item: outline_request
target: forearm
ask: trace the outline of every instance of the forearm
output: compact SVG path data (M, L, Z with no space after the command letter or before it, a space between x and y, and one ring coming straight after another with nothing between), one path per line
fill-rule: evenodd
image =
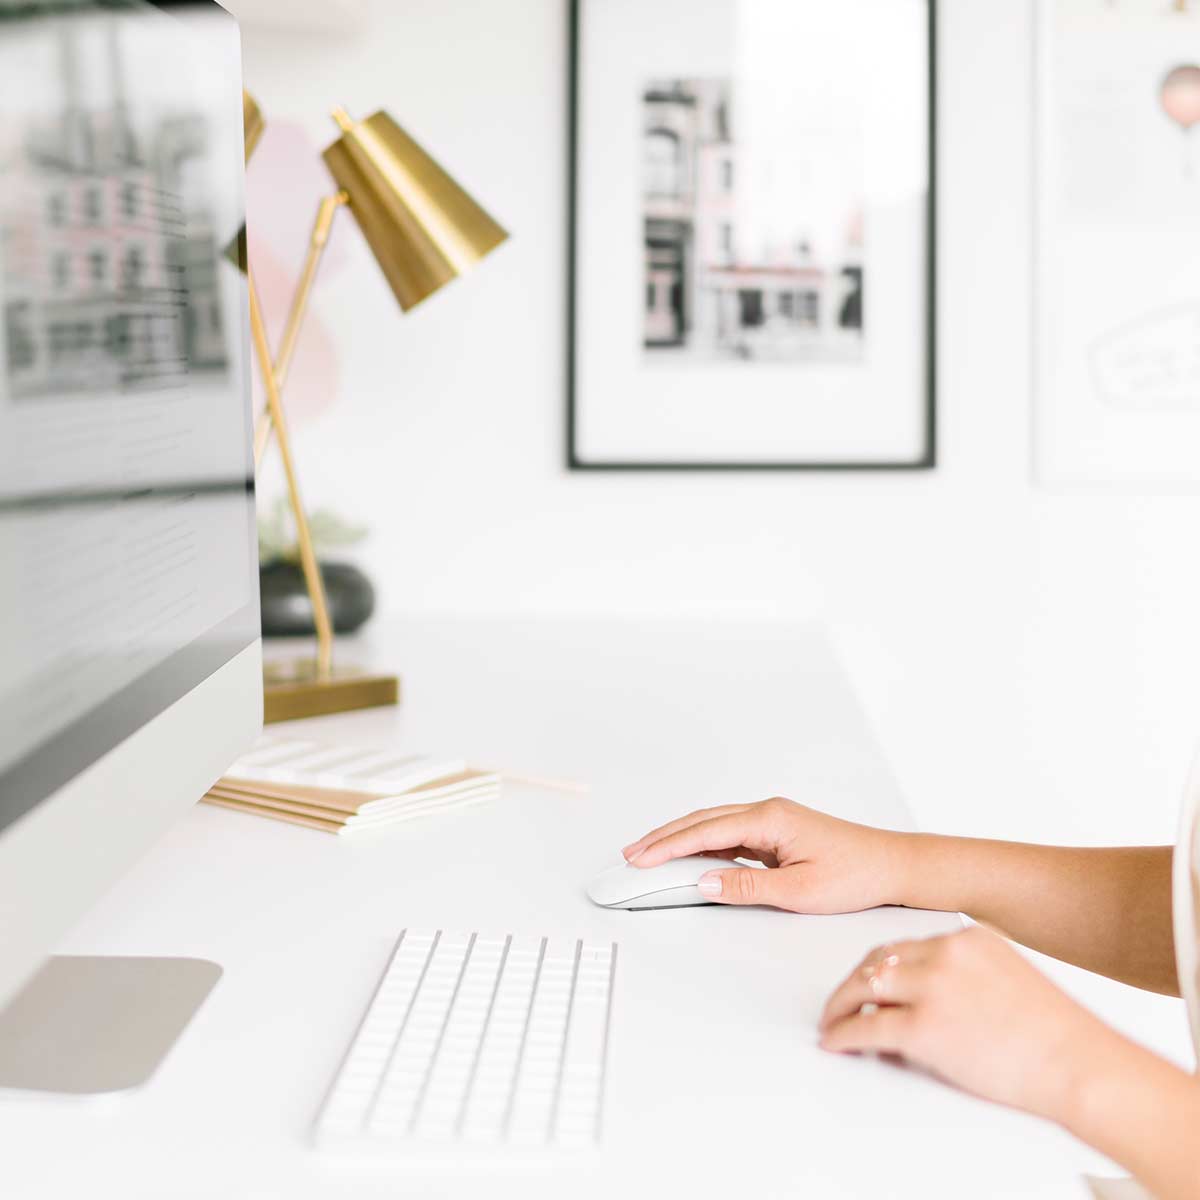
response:
M1033 949L1142 988L1178 995L1172 930L1171 849L1166 847L1098 848L1053 847L919 834L908 836L899 903L912 907L962 912Z
M1107 1029L1104 1044L1091 1046L1081 1064L1071 1095L1065 1099L1060 1121L1071 1132L1129 1170L1159 1200L1196 1200L1200 1193L1200 1080L1112 1031Z

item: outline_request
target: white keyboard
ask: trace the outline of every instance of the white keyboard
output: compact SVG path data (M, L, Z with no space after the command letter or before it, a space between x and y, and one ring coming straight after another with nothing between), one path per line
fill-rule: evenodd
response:
M404 930L316 1121L315 1142L322 1149L407 1156L428 1148L594 1146L600 1134L616 945L556 939Z

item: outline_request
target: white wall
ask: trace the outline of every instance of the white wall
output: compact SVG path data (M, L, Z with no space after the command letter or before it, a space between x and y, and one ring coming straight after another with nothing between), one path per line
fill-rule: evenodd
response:
M246 80L269 118L303 119L321 146L333 135L326 110L338 102L360 115L386 106L514 232L510 245L410 316L401 317L350 221L338 230L353 263L322 285L317 302L345 357L339 401L295 433L308 500L370 519L375 535L362 555L390 613L457 610L743 615L765 620L820 616L830 621L896 771L924 823L968 831L1078 840L1169 839L1181 777L1200 729L1195 666L1200 645L1199 501L1196 497L1046 492L1029 483L1031 14L1028 3L942 0L940 45L940 467L932 476L672 475L569 474L564 468L565 0L368 0L363 31L342 37L246 29ZM310 201L289 190L274 200L282 211Z

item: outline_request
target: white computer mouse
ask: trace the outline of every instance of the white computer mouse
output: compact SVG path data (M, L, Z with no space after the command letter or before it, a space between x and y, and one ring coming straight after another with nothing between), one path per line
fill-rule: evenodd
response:
M587 894L592 901L604 907L634 910L670 908L711 904L696 886L701 876L710 871L738 868L744 865L734 861L702 855L694 855L674 859L655 867L640 868L624 863L606 870L596 877L588 887Z

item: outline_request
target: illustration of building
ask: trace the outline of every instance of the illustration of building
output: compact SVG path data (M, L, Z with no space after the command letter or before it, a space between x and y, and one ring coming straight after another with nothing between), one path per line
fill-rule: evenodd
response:
M646 307L644 340L647 347L683 346L693 319L695 263L695 223L698 164L697 147L717 132L701 130L703 120L721 121L721 107L702 103L694 85L671 82L649 86L644 95L644 141L643 180L646 266Z
M786 246L766 247L746 205L745 159L732 133L730 82L723 79L661 81L649 85L643 95L643 204L645 253L644 346L649 350L683 348L737 358L779 358L858 353L862 336L863 247L861 213L850 215L837 262L816 262L799 214L796 235Z
M63 106L52 119L30 125L4 155L5 190L0 202L3 322L10 393L17 399L50 394L127 389L184 380L187 370L223 369L226 362L214 261L217 251L207 214L183 211L181 173L204 152L204 128L199 118L173 116L157 121L146 136L138 137L128 107L116 20L103 26L110 91L104 106L88 106L80 88L79 38L98 34L97 25L61 21L57 34Z

